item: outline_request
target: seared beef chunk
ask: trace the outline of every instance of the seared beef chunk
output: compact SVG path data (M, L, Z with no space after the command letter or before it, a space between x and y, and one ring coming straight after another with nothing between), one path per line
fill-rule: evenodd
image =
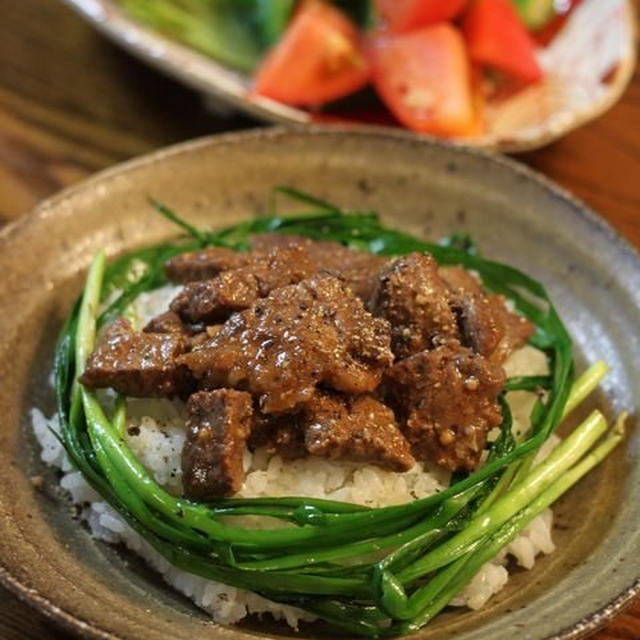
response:
M165 265L165 271L170 281L181 284L196 281L212 279L222 272L239 268L249 263L252 258L251 254L238 252L222 247L214 247L178 255L170 259Z
M178 314L172 311L168 311L151 319L143 329L144 333L173 333L187 337L193 335L193 331L189 326L184 324Z
M301 409L289 413L274 415L255 413L249 444L250 449L265 447L270 454L277 454L286 459L300 458L310 454L331 459L341 459L375 464L396 471L406 471L416 462L412 457L409 444L398 427L391 409L370 395L350 396L337 393L317 391Z
M204 328L204 330L197 332L189 338L190 351L203 345L219 331L222 325L209 325Z
M254 255L254 259L248 264L242 267L223 272L214 279L190 283L177 295L170 305L171 310L179 314L183 320L193 323L210 323L223 321L234 312L247 309L257 300L268 295L271 290L297 283L315 272L315 268L304 250L300 246L282 249L275 249L266 254Z
M415 461L411 453L409 444L398 427L391 409L371 396L366 395L353 397L318 392L304 408L305 420L303 424L306 450L311 454L332 459L341 459L375 464L394 471L406 471L414 465Z
M505 328L501 311L495 307L501 304L497 299L492 300L483 294L479 295L460 291L452 294L450 300L452 309L457 318L460 335L460 340L464 346L471 348L475 352L488 358L494 353L505 333Z
M372 317L364 308L361 301L340 281L333 277L318 275L291 286L278 289L246 311L233 315L208 343L180 358L180 362L187 365L197 379L207 388L226 386L247 390L257 395L262 413L277 413L293 409L311 399L317 384L322 383L334 389L348 393L365 393L374 390L380 382L383 369L392 363L389 326L386 320Z
M252 238L253 252L241 253L217 247L178 256L167 263L166 272L173 282L187 283L166 312L151 320L140 334L123 318L108 328L88 363L80 381L92 388L111 387L129 396L186 396L198 389L188 400L188 432L183 454L185 495L204 500L236 493L244 480L243 450L261 447L288 460L310 455L375 464L396 471L407 471L417 459L433 461L451 470L473 470L479 463L489 430L502 422L498 398L506 379L501 363L533 334L533 325L507 308L503 298L485 291L480 281L461 267L440 268L429 254L414 253L391 261L330 242L317 242L301 237L264 234Z
M497 363L502 363L514 351L525 344L535 330L534 325L525 318L508 310L503 297L489 294L482 287L480 283L471 273L460 267L447 267L440 270L441 277L447 282L451 291L450 295L452 308L457 318L461 336L461 343Z
M388 374L388 383L397 412L405 421L403 430L412 447L413 454L420 459L433 461L451 470L465 469L472 470L478 465L486 440L488 431L501 423L501 413L497 398L504 385L505 376L501 367L455 342L451 341L430 351L423 351L395 364Z
M170 304L171 310L177 313L187 322L201 323L208 322L222 322L235 311L243 310L251 305L255 299L259 297L257 283L254 274L237 273L239 271L229 271L214 279L189 283L178 294Z
M184 395L193 388L193 380L187 367L176 362L177 357L185 353L188 347L188 342L183 336L173 333L160 334L134 332L127 319L121 318L108 327L96 349L90 356L80 382L90 388L103 388L110 387L125 395L139 397L156 397Z
M302 236L271 234L259 234L252 238L253 253L240 253L224 248L211 248L179 255L169 260L165 266L166 273L173 282L184 284L212 280L216 283L190 287L188 298L198 298L184 313L181 308L188 306L182 295L175 308L185 317L210 313L202 307L202 297L220 298L220 306L229 305L234 311L247 307L246 299L252 301L264 294L255 294L255 287L266 282L268 289L274 288L264 277L264 267L269 255L294 253L309 269L305 277L312 273L325 271L342 279L363 300L369 299L377 283L377 274L387 261L367 252L355 251L335 242L315 242ZM227 272L239 270L233 277L226 276L219 281L218 277ZM298 282L294 277L284 284ZM250 274L254 274L260 282L256 283ZM234 291L234 286L238 287L239 291Z
M391 263L380 275L378 284L369 306L373 314L387 319L392 325L392 350L398 360L430 348L448 339L458 337L457 321L449 303L449 292L445 282L439 277L437 263L430 255L415 253L398 259Z
M503 302L499 297L489 295L482 287L480 283L471 273L460 267L448 267L440 269L440 275L450 288L450 304L457 320L460 333L460 339L463 345L486 357L490 357L497 347L506 332L503 319Z
M439 275L445 282L452 291L456 291L461 290L470 293L481 295L486 293L480 281L471 272L460 266L448 266L439 268Z
M388 260L363 251L357 251L334 242L316 242L300 236L272 234L256 235L252 240L252 248L260 250L267 250L277 247L287 247L298 246L304 248L318 271L326 271L341 278L353 291L356 295L366 301L370 298L377 284L377 276Z
M277 415L265 415L254 411L254 419L248 445L251 450L261 447L265 447L269 454L277 454L286 459L294 459L306 456L308 452L305 447L304 436L301 423L304 415L299 411Z
M171 333L184 336L188 342L188 351L202 344L212 337L219 330L221 325L214 325L204 326L204 324L194 325L183 323L180 317L173 311L168 311L154 318L144 327L143 331L147 333Z
M208 392L198 392L190 396L187 405L188 414L186 439L182 453L182 463L184 494L190 499L207 500L234 494L241 488L245 475L243 464L245 444L250 433L252 412L251 396L246 393L228 389L220 389Z
M504 362L514 351L525 345L535 332L535 325L526 318L510 311L503 305L502 310L505 327L505 334L490 358L494 362L500 364Z
M370 253L353 250L336 243L325 242L313 244L310 250L312 258L319 269L323 269L333 274L340 276L356 295L365 301L370 299L378 283L378 274L388 261L388 259L381 258Z

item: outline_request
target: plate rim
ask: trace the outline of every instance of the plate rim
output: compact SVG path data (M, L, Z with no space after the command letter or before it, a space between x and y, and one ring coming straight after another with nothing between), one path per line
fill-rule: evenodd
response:
M210 135L189 140L162 148L104 169L42 201L29 212L0 229L0 248L24 228L36 223L52 209L65 201L94 188L98 184L135 170L153 165L174 157L204 148L255 141L275 142L288 137L316 137L348 136L366 139L377 138L405 145L435 147L491 163L534 182L548 193L569 205L573 215L587 223L616 247L625 260L630 260L640 266L640 248L636 247L606 220L579 198L541 173L511 158L490 153L481 149L458 145L443 140L417 137L408 132L365 126L355 129L336 126L329 127L314 125L310 127L261 127L235 132ZM49 597L19 579L6 567L0 565L0 583L24 602L60 625L64 629L94 640L128 640L124 636L105 631L54 603ZM579 640L595 632L631 604L640 593L640 568L633 582L601 607L567 627L545 637L545 640Z

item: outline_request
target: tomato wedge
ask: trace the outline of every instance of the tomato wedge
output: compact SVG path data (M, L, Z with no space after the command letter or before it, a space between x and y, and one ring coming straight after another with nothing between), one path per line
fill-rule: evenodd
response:
M392 31L401 32L443 21L448 21L454 19L462 11L468 0L376 0L376 7Z
M289 105L300 106L314 105L332 101L352 93L366 85L370 78L370 66L364 52L357 27L343 12L327 3L317 0L310 0L302 5L281 39L267 55L259 67L255 77L254 92Z
M541 80L542 73L535 56L535 44L522 22L511 0L476 0L471 6L463 21L463 29L467 42L470 57L473 62L498 69L525 82L531 83Z
M375 87L382 100L402 124L415 131L446 136L468 135L474 131L475 117L471 92L470 66L462 36L456 28L446 22L435 25L397 35L382 33L373 38L371 49Z

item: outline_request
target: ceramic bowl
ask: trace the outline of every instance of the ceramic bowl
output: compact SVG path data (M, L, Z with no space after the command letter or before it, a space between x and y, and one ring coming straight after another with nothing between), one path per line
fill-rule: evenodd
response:
M387 223L433 239L458 229L472 234L486 256L511 263L546 284L573 337L579 369L600 358L611 364L611 374L591 402L611 418L620 410L640 408L640 290L640 259L633 249L596 215L559 188L512 161L439 143L379 132L295 131L271 129L199 140L160 151L102 173L42 204L31 214L0 232L0 309L0 581L58 623L88 638L131 640L253 639L290 637L293 633L278 624L255 620L234 628L218 626L128 554L93 540L75 518L65 497L56 488L56 474L43 466L30 428L29 409L35 406L50 414L55 406L49 380L55 339L94 252L102 247L110 256L175 235L175 228L152 211L146 198L152 194L198 225L215 228L266 212L274 185L289 184L348 207L378 210ZM424 640L455 637L459 640L574 639L596 629L640 592L640 466L638 462L640 435L632 426L626 442L604 464L577 485L555 508L555 553L540 559L532 571L516 571L507 587L481 611L448 611L414 637ZM295 638L336 638L335 633L318 626L303 626Z

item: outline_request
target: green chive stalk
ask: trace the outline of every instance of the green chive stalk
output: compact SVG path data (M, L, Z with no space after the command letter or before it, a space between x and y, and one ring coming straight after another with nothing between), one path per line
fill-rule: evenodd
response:
M490 561L542 512L563 495L583 477L606 458L624 439L626 414L621 414L614 427L601 444L591 451L540 494L535 500L506 523L484 543L476 553L468 553L460 558L438 575L439 579L437 583L435 578L429 583L435 585L424 608L412 618L410 623L402 625L398 630L405 634L418 630L433 618L461 591L482 567L485 563Z

